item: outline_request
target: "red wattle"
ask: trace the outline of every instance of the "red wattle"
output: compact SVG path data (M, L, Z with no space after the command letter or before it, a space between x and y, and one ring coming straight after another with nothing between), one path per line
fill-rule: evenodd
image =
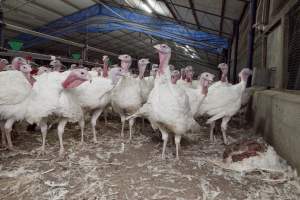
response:
M65 88L65 89L77 87L77 86L81 84L76 83L78 84L75 84L77 79L77 78L76 76L71 74L71 75L68 76L66 80L62 83L63 88Z

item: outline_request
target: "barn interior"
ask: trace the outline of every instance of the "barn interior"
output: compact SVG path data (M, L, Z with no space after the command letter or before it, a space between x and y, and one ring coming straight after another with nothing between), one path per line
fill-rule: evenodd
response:
M296 0L53 0L0 0L0 58L8 60L7 67L17 57L23 57L36 74L42 66L55 72L52 62L57 61L61 64L61 74L73 70L85 70L89 73L99 69L99 80L108 79L113 69L124 69L125 58L119 55L130 55L129 77L145 81L153 77L152 89L138 109L123 116L115 107L117 103L113 96L132 86L117 90L127 75L123 75L102 94L96 97L99 102L109 94L109 99L103 108L78 106L86 125L77 120L65 124L56 107L54 117L49 115L44 129L44 119L34 123L25 117L13 120L10 131L8 113L18 104L8 102L5 92L19 83L13 83L18 77L12 78L4 85L5 73L19 70L8 68L0 72L0 116L2 139L0 154L0 199L135 199L217 200L234 199L300 199L300 180L298 176L300 169L300 45L298 41L300 34L300 3ZM186 96L190 106L185 112L193 112L214 101L218 103L228 101L221 112L212 104L205 112L191 118L178 111L178 119L169 118ZM164 88L162 83L155 81L167 74L170 87L181 88L170 91L186 91L175 95L178 100L166 94L155 101L155 89ZM243 92L235 94L226 89L215 92L221 95L210 96L214 84L226 82L225 88L238 86L244 81ZM182 135L173 130L180 126L184 127L194 120L199 126L196 131L187 131ZM194 109L189 92L191 88L203 98ZM198 90L206 73L214 78L206 90ZM122 102L129 102L133 98L130 92L137 89L132 89L120 98ZM146 115L141 111L148 103L154 109ZM163 60L167 54L171 56L168 67L164 69ZM144 75L140 73L140 61L146 58ZM162 110L170 105L170 110L159 114L155 107ZM187 76L192 65L191 79L183 79L183 73ZM60 127L64 128L63 143L59 137ZM13 149L9 148L8 134L12 137ZM45 145L42 136L43 130L48 132ZM249 73L245 81L242 75L246 67ZM89 84L95 84L93 75L87 78ZM176 138L179 134L180 149L178 155ZM168 118L164 122L157 119L160 114ZM33 114L39 115L38 105L33 108ZM235 110L232 114L224 115L232 106ZM32 87L41 79L35 74L35 82ZM137 84L142 92L146 85ZM163 52L164 44L171 52ZM130 121L134 117L135 123L131 128ZM164 134L170 130L166 141ZM172 79L179 75L174 84ZM88 99L94 98L82 93ZM247 100L243 103L243 93ZM125 127L121 122L124 117ZM20 96L15 95L12 101ZM52 97L43 100L50 101ZM226 74L222 67L226 67Z

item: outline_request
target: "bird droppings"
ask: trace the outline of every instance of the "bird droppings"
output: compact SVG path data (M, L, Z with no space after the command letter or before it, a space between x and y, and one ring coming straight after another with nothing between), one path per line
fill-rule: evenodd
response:
M276 153L272 147L268 146L267 151L253 157L244 159L238 162L223 162L223 154L225 147L219 134L216 143L209 142L209 131L208 127L202 127L201 133L194 133L185 138L187 145L182 145L180 160L175 160L175 146L172 141L168 143L165 161L161 159L161 149L162 143L147 123L143 131L141 124L137 121L132 141L127 141L128 135L126 128L125 138L121 138L119 131L121 127L120 122L112 118L106 126L102 120L97 127L98 133L98 143L93 143L91 129L87 126L84 145L80 145L80 130L78 126L71 125L67 126L64 136L64 142L66 153L65 158L57 159L59 145L55 129L49 131L46 148L46 155L38 156L41 135L38 131L32 132L26 132L24 127L16 127L17 132L14 136L14 143L19 150L12 152L0 150L0 199L11 200L19 199L58 200L64 199L111 200L115 199L120 200L144 199L209 200L269 199L292 200L300 199L300 184L299 179L292 169ZM262 141L259 137L251 133L251 129L243 129L231 128L228 132L231 143L248 139Z

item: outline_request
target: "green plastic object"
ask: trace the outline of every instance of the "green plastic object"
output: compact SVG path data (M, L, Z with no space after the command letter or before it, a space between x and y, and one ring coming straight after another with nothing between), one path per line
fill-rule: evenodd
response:
M8 43L11 48L12 49L16 51L22 50L20 49L23 47L23 43L20 41L16 40L12 40L8 42Z
M73 59L79 60L81 56L80 53L73 53L72 56Z

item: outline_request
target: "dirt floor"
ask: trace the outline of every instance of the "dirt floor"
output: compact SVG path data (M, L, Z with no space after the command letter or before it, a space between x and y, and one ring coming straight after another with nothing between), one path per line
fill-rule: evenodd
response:
M33 199L41 200L46 199L56 200L63 199L83 199L100 200L113 199L120 200L157 199L192 200L263 199L263 200L274 199L287 200L300 199L300 190L298 178L274 171L259 170L243 173L223 168L214 161L222 161L222 156L224 149L220 135L216 135L219 140L215 143L209 143L208 127L203 127L201 133L195 133L183 139L179 162L175 160L175 145L170 141L168 146L166 160L161 160L161 151L162 143L158 135L147 124L143 132L141 128L141 123L137 122L133 141L123 140L120 137L121 124L117 118L105 125L102 119L97 126L99 143L93 144L91 130L88 123L86 128L85 144L80 146L80 133L78 125L67 125L64 137L64 143L67 155L62 159L58 158L58 140L55 129L50 131L47 138L46 156L39 156L38 152L41 142L41 135L39 131L33 132L21 131L25 128L16 127L18 131L14 136L14 143L19 150L14 152L0 150L0 199L10 200ZM251 129L240 129L234 123L230 123L229 133L231 142L244 138L257 137L253 135Z

